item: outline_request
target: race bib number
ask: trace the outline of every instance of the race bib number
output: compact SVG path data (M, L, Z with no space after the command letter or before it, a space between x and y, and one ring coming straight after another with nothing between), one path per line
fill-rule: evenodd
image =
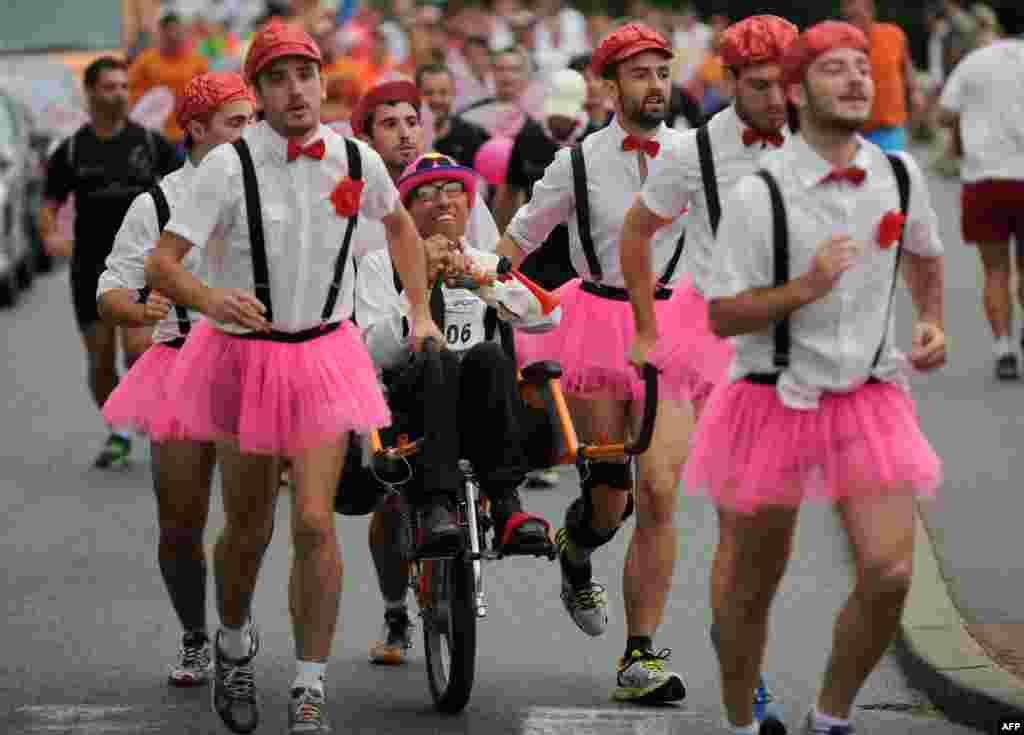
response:
M483 320L486 304L478 298L465 290L458 289L446 292L445 338L449 349L460 352L468 350L484 340L484 329Z

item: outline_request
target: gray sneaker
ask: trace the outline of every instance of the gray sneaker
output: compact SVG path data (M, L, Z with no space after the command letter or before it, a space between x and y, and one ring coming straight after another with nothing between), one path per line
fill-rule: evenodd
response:
M564 608L578 627L587 634L593 637L602 635L606 630L609 618L607 596L604 587L590 578L588 561L587 566L587 582L583 584L575 584L570 580L565 557L567 545L570 543L566 529L562 528L556 534L556 544L559 550L559 560L561 572L561 590L560 595Z
M322 691L311 688L294 688L291 693L291 700L289 704L289 735L329 735L332 731L326 713L325 697Z
M211 647L207 635L200 633L185 633L178 658L168 674L168 682L175 686L186 687L206 684L210 677L212 669Z
M250 629L252 642L249 655L244 658L235 660L229 658L222 652L219 642L221 632L218 631L214 646L214 675L212 683L212 702L214 711L232 732L243 734L252 732L258 727L260 718L260 707L254 679L254 672L252 661L259 648L259 638L255 627Z
M617 687L613 694L613 700L645 703L667 703L684 699L686 692L682 679L679 675L666 669L665 663L672 653L669 649L664 649L660 652L633 650L628 657L618 660Z
M854 735L855 731L852 725L834 725L826 729L819 728L815 726L815 721L814 712L810 711L807 716L803 733L803 735Z

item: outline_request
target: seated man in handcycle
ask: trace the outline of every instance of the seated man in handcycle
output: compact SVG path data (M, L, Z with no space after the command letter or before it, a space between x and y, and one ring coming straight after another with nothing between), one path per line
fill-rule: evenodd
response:
M428 153L410 165L398 182L399 191L414 220L424 244L434 317L446 338L440 357L443 368L443 387L425 373L423 360L413 361L408 342L408 302L386 249L368 253L360 262L357 277L355 315L376 365L381 369L394 421L388 435L425 436L421 452L411 458L413 478L402 488L417 507L421 526L416 550L423 555L449 552L462 543L462 535L451 515L451 500L464 478L458 464L460 458L468 460L484 495L489 499L497 549L503 553L538 553L550 547L547 521L524 513L518 490L529 470L549 463L554 440L552 427L543 411L528 408L520 397L510 327L535 332L554 328L561 313L557 307L546 315L537 296L516 280L496 281L493 277L499 258L466 242L466 225L479 181L475 172L440 154ZM385 635L371 651L371 659L382 663L398 663L409 642L405 604L409 568L397 554L396 514L385 509L374 514L370 529L370 545L385 601Z

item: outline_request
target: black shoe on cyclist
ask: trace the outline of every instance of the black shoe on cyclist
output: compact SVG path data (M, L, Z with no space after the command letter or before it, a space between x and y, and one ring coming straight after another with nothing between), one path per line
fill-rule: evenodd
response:
M513 492L510 496L491 500L491 515L494 521L494 550L507 554L517 554L546 553L554 548L550 536L550 525L542 518L525 513L518 492Z
M416 551L418 556L446 555L456 553L461 550L463 537L462 532L457 522L453 518L448 502L444 499L433 499L431 503L420 510L419 521L419 528Z

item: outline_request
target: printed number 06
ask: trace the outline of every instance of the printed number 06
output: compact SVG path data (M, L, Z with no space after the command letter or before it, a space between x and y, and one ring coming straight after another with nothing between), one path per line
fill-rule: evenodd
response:
M461 327L461 331L458 325L449 325L446 330L446 337L448 344L466 343L470 340L472 333L471 326L467 324Z

